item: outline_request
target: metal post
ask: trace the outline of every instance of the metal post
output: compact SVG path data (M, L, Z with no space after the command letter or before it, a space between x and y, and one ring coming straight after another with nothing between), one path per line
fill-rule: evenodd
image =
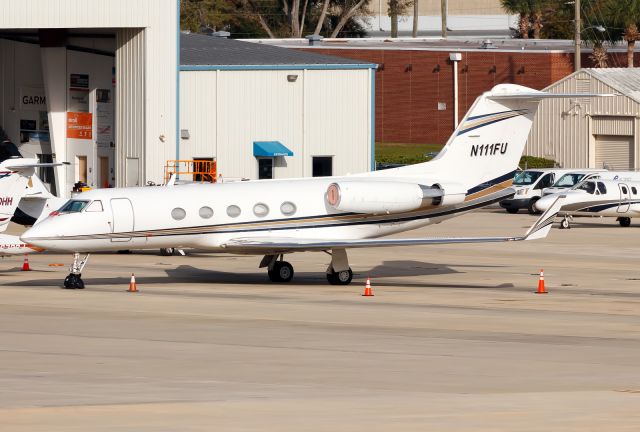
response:
M441 23L442 27L441 34L442 38L446 39L447 37L447 0L441 0Z
M580 0L574 0L575 11L574 12L575 21L574 38L575 43L574 52L574 61L575 71L579 71L581 68L581 15Z

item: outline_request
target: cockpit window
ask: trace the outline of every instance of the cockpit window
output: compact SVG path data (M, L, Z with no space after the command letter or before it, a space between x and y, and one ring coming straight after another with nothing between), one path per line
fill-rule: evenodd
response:
M85 211L88 212L102 212L103 208L102 201L98 200L96 200L90 203Z
M598 191L602 194L606 194L607 192L606 188L604 184L605 183L599 182L597 184Z
M596 189L595 183L591 181L586 181L588 182L585 182L576 189L579 190L583 190L590 194L594 194Z
M556 187L571 187L575 185L580 182L585 175L583 174L576 174L568 173L559 178L553 186Z
M59 213L71 213L80 212L88 205L89 201L73 200L68 200L59 211Z
M522 171L516 175L513 181L513 185L518 186L522 186L531 185L535 183L542 174L542 172L538 171Z

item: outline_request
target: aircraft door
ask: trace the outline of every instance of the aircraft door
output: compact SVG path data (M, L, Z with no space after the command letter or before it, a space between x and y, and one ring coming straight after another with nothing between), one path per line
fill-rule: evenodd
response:
M134 215L132 205L129 199L125 198L116 198L110 200L112 213L112 233L126 233L134 231ZM132 237L118 237L116 238L112 238L111 242L129 242Z
M625 213L629 211L630 206L629 202L630 196L629 187L625 184L619 183L620 195L620 202L617 211L619 213Z

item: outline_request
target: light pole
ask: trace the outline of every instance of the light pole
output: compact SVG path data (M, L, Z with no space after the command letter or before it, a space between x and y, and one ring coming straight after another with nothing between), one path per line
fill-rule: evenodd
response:
M574 32L574 67L575 71L579 71L581 68L581 25L580 0L574 0L574 18L575 16L574 25L575 23Z

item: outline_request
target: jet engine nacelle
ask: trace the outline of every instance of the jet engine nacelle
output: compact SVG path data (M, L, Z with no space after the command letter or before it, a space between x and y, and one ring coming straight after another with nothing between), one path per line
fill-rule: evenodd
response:
M441 197L435 197L433 200L433 205L446 206L459 204L465 201L466 195L466 189L460 185L454 184L434 184L432 188L442 191Z
M326 193L326 199L329 205L339 211L359 213L381 214L405 212L418 209L426 204L431 204L431 200L442 195L442 191L414 183L395 182L389 181L382 182L362 181L343 181L330 184Z

